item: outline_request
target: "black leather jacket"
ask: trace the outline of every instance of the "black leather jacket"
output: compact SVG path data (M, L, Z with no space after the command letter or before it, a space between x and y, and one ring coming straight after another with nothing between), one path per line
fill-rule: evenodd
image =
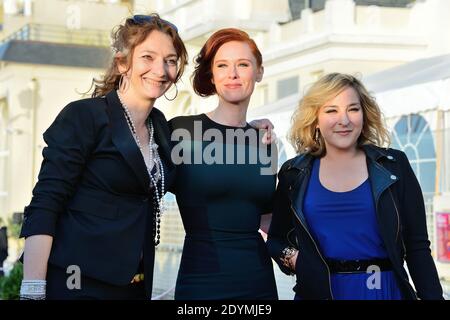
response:
M426 220L423 196L418 182L405 154L399 150L381 148L366 144L363 149L366 154L367 164L381 237L383 241L404 299L443 299L442 290L435 265L431 255L426 225ZM311 235L302 210L302 205L295 206L297 197L303 198L309 181L313 157L307 153L286 161L278 174L279 180L276 194L272 221L268 237L268 245L271 256L278 264L284 273L291 273L281 262L280 258L282 250L289 245L299 249L295 272L298 281L294 289L302 299L333 299L330 282L330 271L318 244ZM410 285L407 273L403 265L405 260L417 292Z

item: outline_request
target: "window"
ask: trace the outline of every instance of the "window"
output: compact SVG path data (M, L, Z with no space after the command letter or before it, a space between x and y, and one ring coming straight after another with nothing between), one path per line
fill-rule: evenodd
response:
M294 76L296 77L292 77L280 80L277 83L277 98L280 99L289 96L293 94L298 93L299 89L299 76Z
M292 20L296 20L300 19L301 13L301 12L305 7L304 1L294 0L289 0L289 7L291 15Z
M356 5L367 6L373 5L385 7L407 7L412 4L415 0L356 0L354 1Z
M289 0L289 7L291 15L292 20L296 20L301 18L301 11L309 7L313 12L324 10L325 6L326 0ZM416 0L354 0L356 5L364 6L368 6L373 5L385 7L408 7Z
M301 11L307 8L311 8L313 12L319 11L324 9L326 0L289 0L289 7L292 19L293 20L295 20L300 19L301 15Z
M428 123L420 114L409 114L401 117L396 124L392 133L392 147L399 149L405 152L421 186L425 199L432 198L435 193L436 158L434 142L432 134Z
M392 147L399 149L405 152L415 173L421 187L425 203L427 226L428 232L430 239L434 239L434 228L433 197L435 193L436 161L436 157L433 137L428 123L420 114L409 114L401 117L396 124L392 133ZM434 249L434 243L432 240L432 252Z

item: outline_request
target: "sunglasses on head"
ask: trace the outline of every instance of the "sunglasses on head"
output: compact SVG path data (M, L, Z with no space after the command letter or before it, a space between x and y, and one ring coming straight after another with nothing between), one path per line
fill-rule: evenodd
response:
M134 15L132 18L133 21L137 24L141 24L147 22L151 22L158 18L153 17L155 16L145 15ZM172 23L166 20L162 19L160 19L160 21L168 25L172 28L177 32L178 32L178 30L176 26Z

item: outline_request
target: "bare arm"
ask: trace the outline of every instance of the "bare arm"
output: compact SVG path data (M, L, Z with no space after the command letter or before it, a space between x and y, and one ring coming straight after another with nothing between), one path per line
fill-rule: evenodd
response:
M46 235L34 235L26 238L25 242L24 257L24 280L45 280L47 271L47 265L53 241L53 237Z
M260 230L264 232L266 234L268 233L270 225L272 218L272 213L267 213L269 214L265 214L261 215L260 226Z

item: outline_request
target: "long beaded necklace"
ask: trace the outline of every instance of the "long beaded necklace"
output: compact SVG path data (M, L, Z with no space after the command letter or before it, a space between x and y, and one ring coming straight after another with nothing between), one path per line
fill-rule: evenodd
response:
M154 216L153 233L154 245L157 246L160 242L160 225L161 219L164 209L163 197L165 188L164 173L164 166L157 150L158 146L154 140L154 128L151 119L148 118L146 125L149 135L149 165L145 164L150 178L150 186L154 188L153 198L154 206ZM129 109L123 101L118 89L117 94L124 110L124 114L131 132L143 156L145 156L132 118ZM158 184L159 179L161 182L161 188L159 191Z

